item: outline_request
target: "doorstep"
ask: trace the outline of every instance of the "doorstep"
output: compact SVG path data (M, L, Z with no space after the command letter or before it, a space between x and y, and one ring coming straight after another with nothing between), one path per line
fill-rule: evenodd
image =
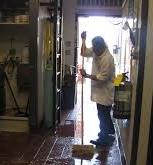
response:
M26 117L20 117L4 116L0 116L0 131L13 132L29 132L29 119Z

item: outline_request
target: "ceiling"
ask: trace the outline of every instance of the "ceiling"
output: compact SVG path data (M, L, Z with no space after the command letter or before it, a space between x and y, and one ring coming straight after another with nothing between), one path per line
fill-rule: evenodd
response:
M82 15L94 15L98 16L96 15L108 16L112 16L121 17L122 15L122 8L126 1L127 0L77 0L77 14Z

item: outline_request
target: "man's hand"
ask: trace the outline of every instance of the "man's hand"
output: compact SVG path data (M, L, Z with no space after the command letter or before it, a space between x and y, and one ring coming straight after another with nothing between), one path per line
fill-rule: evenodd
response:
M84 69L80 69L80 74L85 77L87 75L85 70Z
M87 74L85 70L84 69L80 69L80 73L83 77L88 78L92 80L99 81L95 75L91 75Z
M81 38L84 39L86 39L86 31L83 31L81 34Z

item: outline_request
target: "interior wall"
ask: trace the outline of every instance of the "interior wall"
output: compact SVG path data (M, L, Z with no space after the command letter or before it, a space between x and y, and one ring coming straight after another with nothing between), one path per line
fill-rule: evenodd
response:
M130 139L132 138L133 132L131 132L131 129L133 129L134 110L134 104L133 100L132 103L131 113L130 120L124 121L126 120L117 120L119 125L120 131L121 141L123 146L125 157L126 160L128 165L130 164L130 157L132 141ZM130 51L131 49L131 43L129 33L129 29L123 30L125 29L122 29L121 40L121 49L120 66L120 73L129 71L130 74L134 74L135 76L135 78L133 82L132 81L133 89L133 96L132 98L134 99L135 98L136 84L136 80L137 78L136 73L130 73L131 69L130 71L131 68L127 68L127 62L130 63L131 55ZM131 19L129 19L128 6L129 8L129 1L127 0L126 3L124 3L122 14L123 23L122 25L123 27L125 23L127 20L129 24L130 23L130 27L133 28L132 26L134 26L129 22L131 22ZM124 126L125 124L126 122L126 126Z
M132 96L131 113L130 120L128 120L128 124L127 128L122 125L121 127L120 125L120 130L121 138L124 150L126 160L128 165L130 165L131 161L131 155L133 147L133 138L134 134L133 134L135 115L135 110L136 94L137 88L138 70L139 62L137 59L133 59L130 57L128 57L132 59L131 62L131 74L130 76L132 84ZM134 11L134 12L129 13L129 1L126 1L126 2L123 9L123 16L122 14L123 20L123 25L126 20L130 23L131 21L130 27L132 28L136 28L136 42L135 51L136 49L135 55L137 55L137 51L139 50L140 40L141 21L141 0L135 0ZM124 49L125 45L125 42L122 47L122 49ZM122 33L122 43L124 39ZM131 56L131 54L132 53L128 52L129 56ZM125 52L121 54L124 56ZM124 50L122 50L123 52L124 52ZM133 20L133 24L132 22Z
M77 0L67 0L63 2L63 42L64 50L63 54L64 53L63 57L64 57L63 61L63 65L65 62L65 64L70 65L74 65L74 55L75 51L74 53L75 47L75 34L76 36L75 27L75 14L76 4Z

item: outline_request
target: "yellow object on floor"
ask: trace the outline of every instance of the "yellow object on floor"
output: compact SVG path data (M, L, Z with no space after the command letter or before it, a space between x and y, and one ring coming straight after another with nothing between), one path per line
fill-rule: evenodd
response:
M77 145L73 145L72 150L72 156L77 158L81 158L89 160L92 159L92 158L94 154L95 150L93 146L94 145L81 145L75 144Z

